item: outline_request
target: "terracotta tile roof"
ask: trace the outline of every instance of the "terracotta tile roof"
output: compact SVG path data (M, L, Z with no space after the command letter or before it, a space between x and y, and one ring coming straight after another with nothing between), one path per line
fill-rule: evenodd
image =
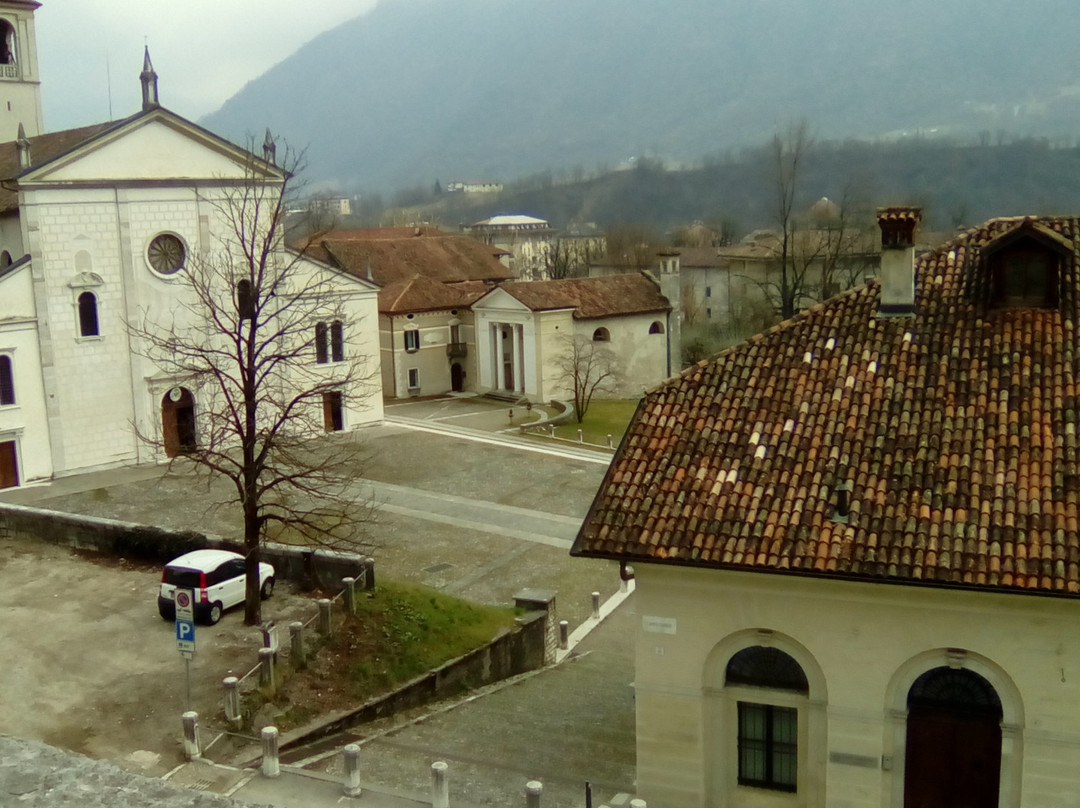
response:
M127 121L116 121L40 135L29 139L30 147L30 155L33 167L38 167L68 152L108 130L122 124ZM16 141L0 142L0 214L18 209L18 195L17 186L14 181L22 172L19 167L17 145Z
M465 281L453 283L444 283L417 276L413 278L394 282L382 288L378 294L380 312L391 314L462 308L467 307L490 290L491 286L483 281Z
M1060 268L1057 308L990 308L986 245L1022 226L1037 234L1036 223L999 219L963 234L918 259L915 315L893 318L877 317L880 285L875 281L847 292L687 370L645 396L612 463L572 550L577 555L880 581L915 582L1068 595L1080 594L1080 259L1080 217L1038 220L1070 249ZM846 523L835 520L835 487L850 485L850 511Z
M572 308L576 319L588 319L619 315L670 311L670 305L659 289L657 283L644 273L636 273L596 277L547 281L505 283L501 288L531 310L538 311Z
M512 273L500 263L497 257L502 251L468 237L448 234L433 229L422 229L418 236L412 228L395 228L390 230L332 231L312 241L300 242L294 246L318 259L384 287L419 277L444 283L454 283L462 281L500 281L512 278Z

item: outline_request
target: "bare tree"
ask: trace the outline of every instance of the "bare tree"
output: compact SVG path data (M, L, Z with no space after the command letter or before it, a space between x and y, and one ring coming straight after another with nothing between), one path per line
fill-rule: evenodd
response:
M542 254L542 278L550 280L557 280L585 276L588 272L588 268L592 255L591 247L588 240L578 241L570 239L559 238L550 242Z
M780 313L783 320L794 316L799 307L801 294L805 286L805 267L798 267L792 260L792 243L795 226L794 220L796 200L805 160L811 145L811 137L807 122L803 120L790 128L786 136L774 135L770 148L775 185L775 204L774 213L779 231L779 267L780 277L777 286Z
M626 272L630 272L652 268L656 261L656 256L663 242L651 227L636 225L612 225L606 233L607 259L610 264L624 268Z
M199 407L195 424L178 448L201 471L230 483L228 503L241 510L246 571L245 624L261 622L259 567L261 546L271 532L299 541L340 547L361 542L361 523L370 516L370 507L355 502L348 487L358 472L360 446L351 436L314 441L326 431L340 429L349 404L370 393L370 358L359 354L355 338L360 323L349 320L349 304L358 281L317 266L283 244L285 209L300 157L286 151L283 169L250 155L241 181L202 192L205 205L213 211L213 244L191 253L172 277L177 288L174 307L168 314L145 309L128 329L135 351L151 361L170 384L194 388ZM140 437L169 452L164 432Z
M558 373L558 381L572 393L577 423L582 423L596 392L615 394L621 373L617 356L607 345L605 340L578 334L573 336L565 335L562 339L562 353L555 363ZM599 332L606 334L605 329L598 329Z

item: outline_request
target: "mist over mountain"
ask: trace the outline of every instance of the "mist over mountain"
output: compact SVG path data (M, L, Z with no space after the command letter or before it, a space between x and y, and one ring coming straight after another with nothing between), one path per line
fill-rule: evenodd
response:
M316 38L258 78L201 123L241 143L249 136L261 143L264 127L307 150L309 179L334 181L344 190L378 190L457 179L508 179L541 170L610 165L644 153L682 162L760 142L804 117L819 138L880 138L912 133L994 139L1002 133L1074 141L1080 129L1080 21L1072 0L910 0L898 5L858 0L382 0L377 8Z

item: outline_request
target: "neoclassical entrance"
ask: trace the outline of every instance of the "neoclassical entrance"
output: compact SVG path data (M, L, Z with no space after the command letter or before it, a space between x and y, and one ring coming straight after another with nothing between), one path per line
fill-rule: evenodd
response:
M493 380L495 389L510 392L521 393L525 391L523 344L523 328L521 324L505 323L493 323L491 327L493 354Z
M940 667L924 672L909 689L904 781L904 808L997 808L1001 768L1001 739L1002 704L994 688L984 677L968 669Z
M163 397L161 402L162 420L162 439L166 455L171 458L194 450L196 446L195 402L192 393L186 388L177 386L170 389Z

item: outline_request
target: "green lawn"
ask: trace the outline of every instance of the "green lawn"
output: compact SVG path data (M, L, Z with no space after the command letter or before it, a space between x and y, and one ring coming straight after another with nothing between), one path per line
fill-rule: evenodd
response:
M630 400L594 400L587 410L584 421L579 425L574 417L569 423L556 427L556 436L577 441L578 428L582 430L585 442L607 446L607 435L611 434L613 445L617 446L639 403L638 398Z

